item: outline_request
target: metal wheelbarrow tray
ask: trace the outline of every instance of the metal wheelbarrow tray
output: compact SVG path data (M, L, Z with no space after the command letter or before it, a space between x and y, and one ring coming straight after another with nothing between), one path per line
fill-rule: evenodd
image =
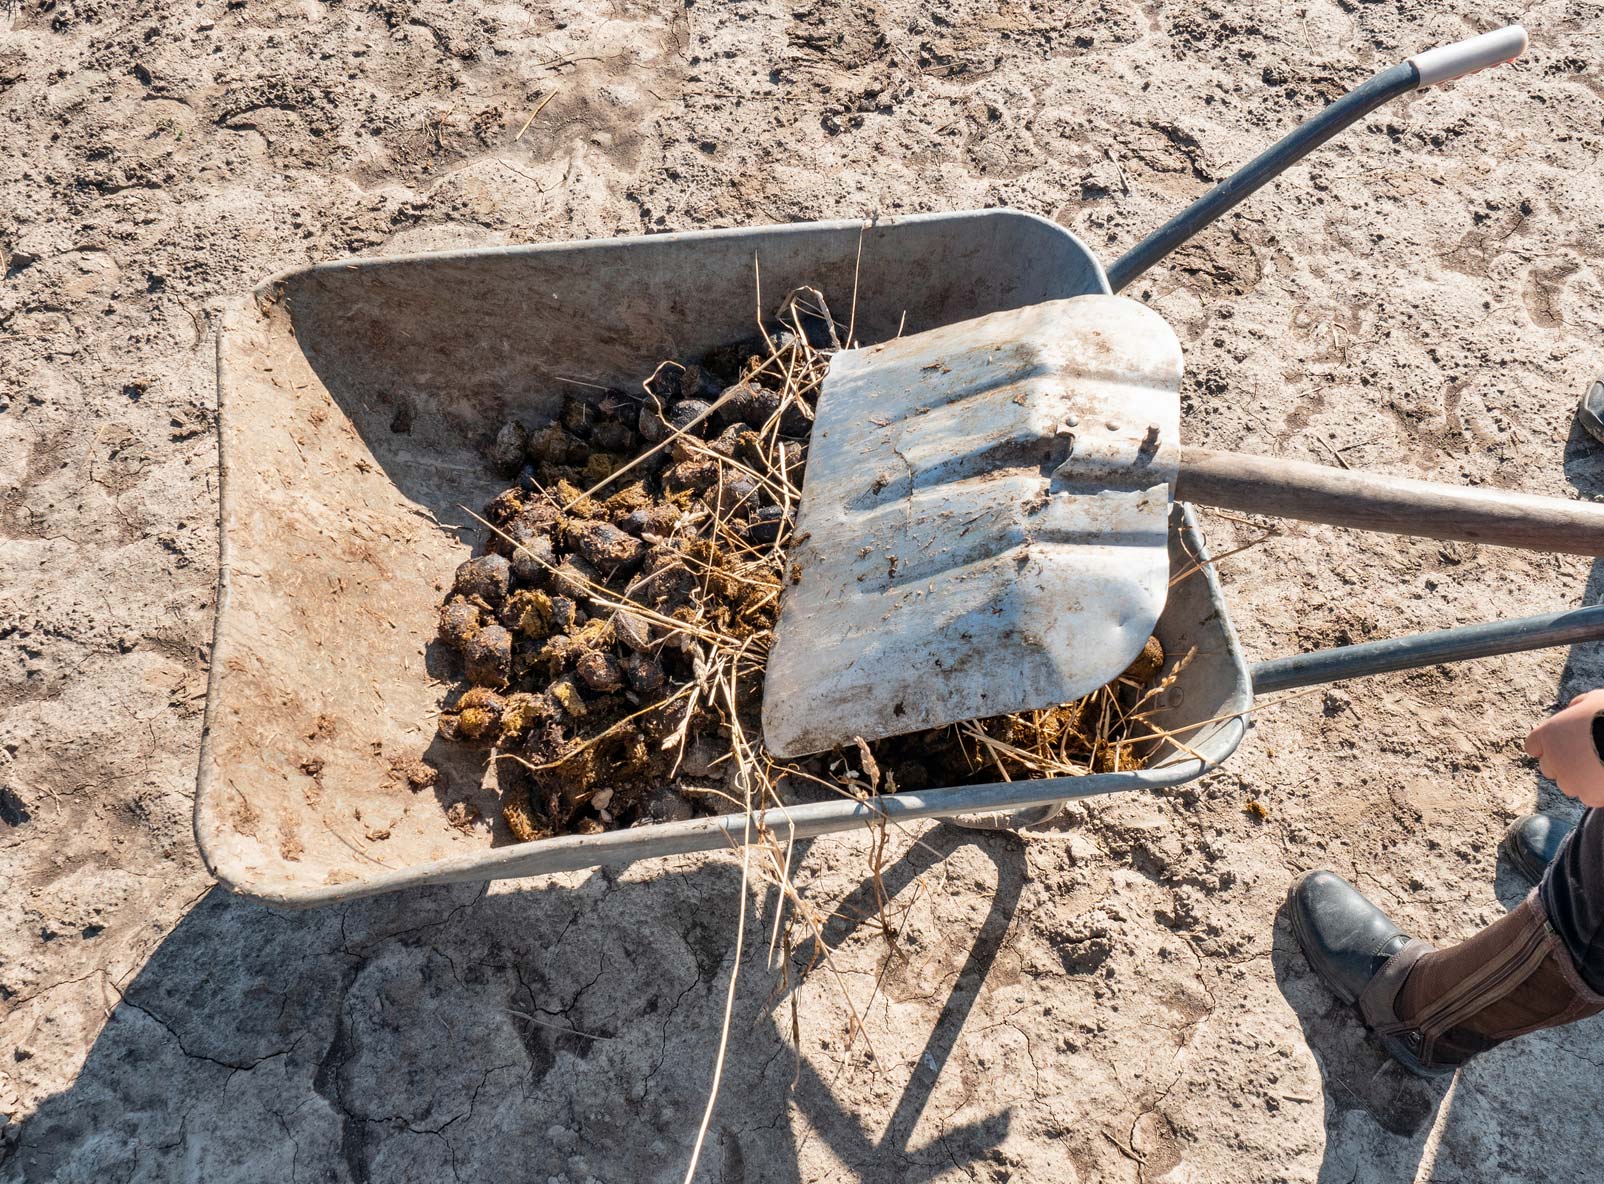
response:
M465 798L496 819L494 788L482 787L484 752L436 740L434 718L445 673L433 641L442 587L480 532L461 506L476 508L502 487L484 460L485 435L509 417L535 426L556 417L561 392L636 385L663 358L693 355L752 334L755 255L767 299L807 282L846 300L863 243L856 316L864 341L1057 297L1108 290L1097 260L1068 232L1033 215L994 210L877 223L838 222L334 263L290 272L268 281L226 320L219 349L223 572L196 808L196 835L209 868L228 887L281 903L312 904L420 884L528 875L728 846L746 825L740 814L518 844L449 822L444 804ZM1158 631L1170 652L1200 651L1172 690L1174 727L1225 716L1188 736L1188 746L1214 764L1237 747L1251 700L1248 676L1211 568L1181 582ZM1011 810L1121 789L1176 784L1204 770L1197 757L1172 749L1141 772L902 793L870 805L832 799L770 813L769 826L804 836L857 827L881 811L902 818ZM1193 522L1182 512L1172 541L1177 571L1202 550ZM403 768L420 756L441 770L440 786L409 790Z
M856 317L862 341L1109 287L1097 259L1068 231L1030 214L996 210L864 223L848 221L339 262L273 277L226 319L219 346L222 544L219 604L194 822L206 865L229 888L280 904L313 905L417 885L533 875L730 846L747 825L741 813L528 843L452 824L444 806L465 799L497 819L495 787L483 785L485 753L437 739L434 715L448 670L433 638L444 584L481 532L467 513L502 488L483 457L490 431L510 417L535 427L555 417L562 392L633 386L663 358L688 356L751 335L755 256L767 302L804 283L844 300L859 273ZM1604 608L1353 648L1246 668L1211 565L1176 584L1156 631L1170 655L1198 650L1168 693L1167 727L1186 731L1186 749L1163 741L1144 771L908 792L863 803L833 799L768 812L769 828L802 837L856 828L883 814L895 819L1011 813L1096 794L1181 784L1227 758L1241 741L1256 679L1260 691L1599 636ZM1205 556L1189 508L1176 507L1170 539L1175 571ZM441 771L436 787L411 790L405 770L420 756Z

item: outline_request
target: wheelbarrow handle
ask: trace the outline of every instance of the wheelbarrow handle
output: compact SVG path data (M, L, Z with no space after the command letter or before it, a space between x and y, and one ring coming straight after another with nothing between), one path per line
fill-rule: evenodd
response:
M1324 109L1227 178L1120 257L1106 272L1112 291L1118 293L1157 262L1319 146L1378 107L1400 95L1515 59L1528 45L1526 30L1517 24L1422 53L1377 74Z
M1595 605L1525 618L1465 626L1397 638L1339 647L1262 662L1251 668L1253 691L1259 695L1389 672L1604 639L1604 605Z
M1604 505L1481 487L1458 486L1349 470L1308 462L1200 449L1185 449L1174 489L1177 500L1217 507L1394 534L1507 546L1552 553L1604 556Z

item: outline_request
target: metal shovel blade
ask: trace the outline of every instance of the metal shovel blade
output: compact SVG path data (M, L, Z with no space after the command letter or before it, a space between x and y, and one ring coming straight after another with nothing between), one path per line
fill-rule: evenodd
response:
M778 756L802 755L848 743L1072 701L1117 677L1139 653L1164 607L1169 579L1168 515L1177 462L1181 347L1162 317L1138 303L1115 296L1087 295L991 315L834 356L820 394L798 520L792 571L766 672L763 718L765 744Z

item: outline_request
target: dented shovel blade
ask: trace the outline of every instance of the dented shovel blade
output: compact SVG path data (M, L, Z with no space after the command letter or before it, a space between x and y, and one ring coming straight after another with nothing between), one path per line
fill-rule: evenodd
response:
M768 749L784 756L1074 700L1117 677L1139 653L1164 607L1169 577L1168 514L1177 465L1181 349L1160 315L1121 296L1089 295L991 315L835 356L823 386L812 436L793 553L793 585L786 590L766 674L762 724Z

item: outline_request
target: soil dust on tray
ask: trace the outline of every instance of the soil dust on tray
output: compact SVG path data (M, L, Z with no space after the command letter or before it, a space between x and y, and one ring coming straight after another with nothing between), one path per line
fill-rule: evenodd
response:
M780 762L764 752L759 727L764 668L784 588L796 577L787 559L800 499L813 411L831 354L853 340L815 289L793 291L758 336L691 360L662 362L636 395L612 390L596 401L565 396L557 421L529 428L515 421L498 426L489 462L512 483L483 509L484 553L461 564L439 614L439 637L461 656L465 684L453 689L438 720L444 738L487 747L498 761L504 820L521 841L781 804L809 786L856 796L907 789L1130 769L1142 765L1147 710L1176 672L1154 685L1165 659L1156 637L1120 679L1074 703L887 739L805 759Z

